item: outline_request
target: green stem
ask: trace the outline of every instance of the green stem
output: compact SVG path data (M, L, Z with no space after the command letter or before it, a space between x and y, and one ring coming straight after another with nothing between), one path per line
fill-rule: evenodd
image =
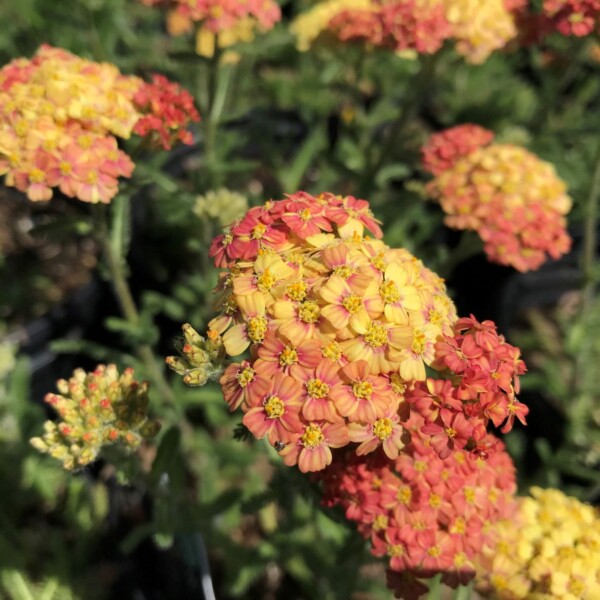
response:
M112 286L121 308L124 318L133 326L140 326L140 315L129 287L125 273L126 262L125 257L117 255L111 242L110 232L107 223L107 207L103 205L99 207L97 222L97 235L102 247L106 264L110 277ZM139 359L143 362L150 377L155 385L165 404L176 406L175 398L170 386L165 377L162 366L158 363L151 347L146 344L141 344L136 349ZM125 201L129 201L128 197Z
M215 105L219 88L220 70L220 61L222 53L218 46L218 36L215 40L215 51L208 64L207 91L207 96L206 113L204 117L204 137L203 144L206 168L207 173L210 185L214 186L216 182L215 170L216 162L216 148L215 144L218 130L220 113L215 110ZM219 99L219 103L223 104L224 100Z
M427 598L429 600L440 600L442 591L441 579L441 575L437 575L430 579L429 590Z
M582 313L585 317L589 311L593 302L594 296L594 290L596 282L595 271L595 265L597 241L598 210L598 206L600 199L600 142L596 151L595 162L591 185L585 208L585 221L583 247L582 264L583 283L582 292Z
M407 87L399 115L392 125L375 162L368 161L360 188L361 196L368 193L373 180L384 165L389 156L398 142L399 137L410 121L417 113L422 100L423 94L434 77L438 53L420 56L420 68Z
M454 594L454 600L469 600L472 596L472 583L465 586L461 585L457 588Z

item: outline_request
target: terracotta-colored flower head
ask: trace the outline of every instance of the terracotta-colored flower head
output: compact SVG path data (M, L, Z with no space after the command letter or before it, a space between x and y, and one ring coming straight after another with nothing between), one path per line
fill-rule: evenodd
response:
M501 442L488 435L484 442L496 450L489 459L475 458L464 452L457 452L445 459L440 459L433 450L425 445L407 445L397 460L391 461L380 452L361 457L342 451L336 453L332 465L317 477L323 482L324 503L329 506L342 506L348 520L355 522L360 533L371 542L372 553L388 560L388 584L400 598L419 598L428 588L420 581L441 573L443 582L453 587L468 583L475 575L474 562L486 543L489 547L496 542L491 526L499 520L509 518L514 511L515 469Z
M477 572L477 590L482 596L502 600L517 600L531 598L550 598L558 600L594 600L600 596L600 515L596 509L555 489L536 488L531 489L531 497L518 498L514 513L498 521L491 528L492 537L487 539L484 548L475 561Z
M391 461L397 458L414 433L431 445L442 458L462 449L484 454L485 427L490 420L509 429L515 414L522 420L527 410L517 403L518 375L525 371L517 349L505 343L490 322L478 323L474 318L456 321L455 311L442 280L404 249L391 249L377 238L382 235L366 201L326 193L315 196L302 192L253 208L215 239L209 251L218 266L226 269L217 290L219 315L209 323L208 339L219 363L227 355L234 358L248 352L242 361L227 366L220 381L230 410L242 409L244 425L258 438L267 438L289 466L297 464L302 472L323 470L332 460L332 449L352 444L359 457L381 448ZM186 344L181 358L168 358L168 363L193 384L202 384L216 371L207 342L186 326ZM427 368L437 370L446 386L443 395L427 377ZM470 351L459 365L450 355L461 358L462 346Z
M345 9L334 16L327 26L341 41L358 41L375 46L385 47L395 51L414 50L420 53L430 54L436 52L441 46L444 40L451 35L451 29L446 17L443 4L418 0L406 0L399 2L372 2L370 8L360 9Z
M97 63L80 58L64 50L44 45L31 60L17 59L0 69L0 175L5 175L5 183L26 193L31 201L50 200L56 187L65 195L88 202L109 202L117 194L119 177L131 177L134 165L129 156L119 148L117 138L127 139L134 133L158 137L163 147L169 148L176 139L189 143L189 134L183 132L188 123L199 118L189 94L160 76L150 85L135 77L123 76L115 66L107 63Z
M424 166L437 177L427 186L428 194L439 202L447 216L444 222L452 228L476 230L484 242L485 251L492 262L512 266L521 271L536 269L546 260L547 255L555 259L569 251L571 241L566 229L566 216L571 206L571 200L566 192L566 186L557 176L553 166L524 149L515 145L491 143L493 134L473 125L462 125L431 136L423 151Z
M58 424L53 421L47 421L44 426L44 435L40 438L34 438L30 441L36 449L60 460L65 468L70 470L84 467L96 459L103 447L114 444L120 444L130 449L137 448L143 439L153 437L160 429L159 422L148 419L148 383L134 380L134 370L128 367L120 375L115 365L100 365L90 374L78 368L69 380L60 380L56 383L59 394L47 394L45 401L56 410L61 420Z

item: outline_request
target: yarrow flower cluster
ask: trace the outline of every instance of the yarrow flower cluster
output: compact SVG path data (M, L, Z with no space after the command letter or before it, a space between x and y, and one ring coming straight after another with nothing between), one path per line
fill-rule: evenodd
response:
M521 271L536 269L546 260L546 255L556 259L569 250L571 241L566 229L566 216L571 206L571 200L566 192L566 186L558 177L553 166L517 145L491 143L494 134L474 125L461 125L433 135L423 149L424 167L437 177L427 185L428 194L439 202L446 215L445 222L450 227L477 231L484 243L485 250L492 262L512 266Z
M84 467L95 460L103 447L118 443L129 449L136 449L143 439L154 437L160 429L159 423L148 418L148 383L135 381L133 369L127 368L120 375L115 365L99 365L91 374L77 368L69 380L59 380L57 384L58 394L48 393L44 399L58 414L61 420L58 424L53 421L47 421L44 426L44 436L31 439L32 445L37 449L61 461L66 469L70 470Z
M515 600L529 598L550 598L558 600L594 600L600 597L600 514L592 507L555 489L531 488L531 497L518 498L515 513L493 525L494 541L487 544L477 560L477 587L480 594L500 600Z
M334 0L325 0L298 17L292 26L292 31L297 35L299 50L308 50L315 39L326 31L342 41L359 41L375 47L385 47L396 51L415 50L420 53L435 53L446 39L455 39L457 51L470 62L483 63L492 52L503 47L518 34L514 12L524 4L524 0L487 0L483 2L473 2L469 0L356 0L349 2Z
M442 460L416 433L414 440L395 461L391 461L380 452L361 457L342 452L335 455L332 465L318 476L323 483L323 502L328 506L341 506L347 519L357 524L359 532L371 542L372 554L388 559L388 586L395 590L397 596L407 599L418 598L429 589L420 581L441 573L443 582L453 587L466 583L475 576L474 562L485 544L492 546L495 542L493 524L500 519L509 519L514 510L515 469L501 442L488 434L485 442L496 450L488 460L459 451Z
M328 27L341 41L359 41L379 47L385 47L395 51L414 50L420 53L432 54L440 48L444 40L451 35L451 28L446 18L443 4L439 2L423 2L419 0L406 0L398 2L388 2L384 1L372 1L370 7L365 9L345 9L334 16L329 22Z
M595 32L600 32L600 0L544 0L543 9L543 15L547 21L548 28L556 30L564 35L582 37Z
M270 30L281 18L281 12L279 6L275 0L201 0L139 0L147 6L162 8L168 10L168 30L171 35L177 35L190 32L197 24L201 30L219 34L244 29L249 26L253 29L257 27L264 31Z
M190 121L199 119L190 94L158 75L150 85L137 77L123 76L114 65L84 60L66 51L45 45L41 47L32 59L17 59L0 69L0 175L5 175L5 183L27 194L31 201L50 200L56 187L65 195L88 202L108 202L117 194L119 177L130 177L135 166L129 156L118 147L117 137L128 139L132 133L157 139L167 149L176 139L188 143L191 137L183 131Z
M297 464L302 472L323 470L332 460L331 449L354 443L357 455L368 454L380 448L394 461L415 431L443 457L464 448L483 455L487 450L483 441L488 420L509 430L515 415L523 421L527 411L514 397L524 368L517 349L505 342L490 322L479 323L473 318L456 320L455 309L442 280L404 249L391 249L379 240L364 235L366 229L378 237L382 235L366 201L325 193L315 197L303 192L251 209L213 241L210 251L217 265L226 269L217 288L219 315L209 323L207 340L184 328L187 343L180 358L166 359L191 384L203 384L214 372L212 365L228 356L237 356L250 349L250 359L229 365L220 380L229 409L244 411L243 424L258 438L267 438L290 466ZM444 379L427 379L426 366L438 370Z

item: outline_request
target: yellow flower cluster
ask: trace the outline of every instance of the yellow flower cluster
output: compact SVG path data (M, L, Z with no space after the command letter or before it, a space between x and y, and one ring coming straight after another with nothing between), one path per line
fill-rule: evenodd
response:
M66 469L70 470L82 467L94 461L103 447L119 442L131 449L136 448L144 438L154 437L160 428L159 422L147 418L148 400L148 382L138 383L133 377L133 369L128 368L120 375L115 365L99 365L91 374L77 368L69 380L60 380L56 383L59 394L47 394L45 401L54 408L62 420L58 423L47 421L44 426L44 436L31 439L31 444L37 449L61 461Z
M296 42L298 50L303 51L308 51L316 39L322 34L327 31L329 23L336 15L345 10L349 10L358 9L362 10L374 8L374 4L373 0L326 0L317 4L309 10L298 16L293 22L290 29L296 38Z
M532 497L519 498L517 513L514 518L503 521L496 525L497 540L495 546L486 548L478 565L478 588L485 596L502 600L597 600L600 596L600 514L592 507L553 489L531 488Z
M478 64L483 63L491 53L503 47L518 34L514 13L507 9L505 0L442 0L446 9L446 17L452 28L452 36L455 40L457 52L465 57L468 62Z

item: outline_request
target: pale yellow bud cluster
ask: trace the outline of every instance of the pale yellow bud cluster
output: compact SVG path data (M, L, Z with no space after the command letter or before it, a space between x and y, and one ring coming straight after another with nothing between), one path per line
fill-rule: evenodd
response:
M234 222L237 218L243 216L249 208L247 198L243 195L229 190L225 188L220 188L217 190L212 190L198 197L194 209L195 214L202 218L208 218L215 219L221 227L227 226Z
M209 331L206 338L200 336L191 325L186 323L182 327L184 338L184 343L181 349L181 357L170 356L166 358L167 365L177 373L183 376L183 382L190 386L203 386L212 378L217 378L223 371L223 363L225 356L225 349L220 335L215 331Z
M115 365L99 365L93 372L89 373L77 368L69 380L60 380L56 383L59 394L47 394L45 401L54 408L61 418L60 422L48 421L44 424L44 435L31 439L31 444L37 449L61 461L66 469L70 470L84 467L95 460L104 446L120 443L129 449L136 449L143 439L155 436L160 428L159 422L148 419L148 383L135 381L133 369L128 368L120 375Z

